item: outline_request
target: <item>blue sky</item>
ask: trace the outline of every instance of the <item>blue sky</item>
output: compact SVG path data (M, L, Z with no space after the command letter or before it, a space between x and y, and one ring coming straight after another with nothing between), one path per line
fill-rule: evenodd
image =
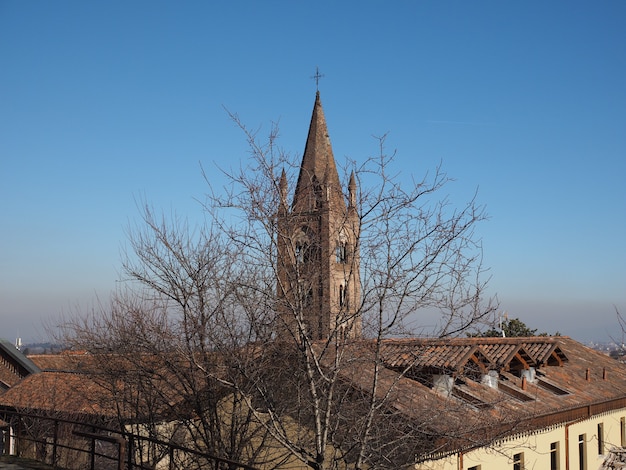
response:
M279 121L282 147L298 156L302 152L315 94L315 66L323 73L320 90L336 159L362 159L378 152L373 136L388 133L388 149L397 151L397 163L403 174L421 176L439 163L457 181L448 189L451 200L462 203L478 188L478 201L486 205L491 219L478 227L491 277L489 292L498 295L502 310L541 331L558 331L584 341L618 336L614 305L626 314L626 3L622 1L495 2L251 1L244 2L78 1L38 2L2 0L0 10L0 336L11 340L20 334L27 342L46 338L42 323L54 323L60 314L90 307L96 298L105 299L115 287L127 226L138 218L137 201L145 200L168 213L174 211L193 220L202 214L196 201L207 190L199 168L237 164L248 155L244 138L229 119L223 107L237 113L246 125L268 131L270 121Z

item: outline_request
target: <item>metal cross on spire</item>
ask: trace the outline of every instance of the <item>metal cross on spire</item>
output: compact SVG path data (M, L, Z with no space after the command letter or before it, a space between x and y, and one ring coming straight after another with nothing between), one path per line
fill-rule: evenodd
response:
M319 67L316 66L316 71L315 75L310 77L310 78L315 79L316 83L316 91L319 91L319 80L325 76L319 72Z

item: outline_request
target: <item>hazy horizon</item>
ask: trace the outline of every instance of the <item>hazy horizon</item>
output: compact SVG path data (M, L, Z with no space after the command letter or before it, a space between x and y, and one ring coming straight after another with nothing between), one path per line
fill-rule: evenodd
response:
M336 160L362 160L378 152L376 137L387 133L388 152L395 151L400 176L420 178L440 165L455 181L445 192L453 204L461 205L477 192L477 203L485 205L490 219L476 227L490 281L487 294L499 296L501 311L541 331L558 332L582 341L601 341L620 331L614 308L626 314L626 91L626 3L573 1L509 3L375 2L183 2L34 2L9 0L0 3L0 162L2 213L0 243L0 336L12 341L17 335L30 342L44 337L43 323L105 301L119 285L120 251L125 248L127 227L138 219L138 205L145 201L168 214L174 212L194 223L203 217L198 200L208 191L199 167L209 168L216 187L224 183L215 167L240 164L248 155L245 138L228 117L225 107L262 136L278 121L281 146L295 156L302 155L316 89L316 66L323 75L319 87Z

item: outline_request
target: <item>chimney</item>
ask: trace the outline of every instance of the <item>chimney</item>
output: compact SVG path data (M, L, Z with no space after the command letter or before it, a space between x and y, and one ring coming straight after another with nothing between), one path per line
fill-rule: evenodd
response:
M493 388L497 389L498 387L498 378L499 376L497 371L495 370L491 370L486 374L482 375L481 382L481 383L485 384L491 388Z
M603 368L603 376L602 376L604 381L606 381L608 378L608 373L606 369L606 368L607 367Z
M454 387L454 379L451 375L443 374L433 374L433 390L445 396L450 396Z
M523 369L520 373L520 376L526 378L529 384L530 383L535 383L536 381L536 369L533 367L531 367L527 369Z
M586 381L591 381L591 379L590 368L587 368L586 371Z

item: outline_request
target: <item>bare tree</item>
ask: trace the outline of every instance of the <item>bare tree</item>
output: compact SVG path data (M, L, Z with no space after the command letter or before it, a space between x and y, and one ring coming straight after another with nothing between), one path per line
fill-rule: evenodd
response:
M148 397L152 397L154 433L158 424L188 406L188 418L179 419L198 446L226 458L269 468L288 462L319 470L341 468L397 468L416 459L428 439L426 422L435 418L425 414L422 422L403 419L394 406L398 384L409 368L392 372L385 367L383 348L386 337L414 334L423 310L440 311L440 324L426 333L439 337L457 335L495 311L492 303L485 299L481 249L473 228L486 217L474 198L459 210L441 195L450 181L439 167L419 181L406 181L394 167L394 156L385 154L385 137L378 138L379 154L358 164L347 160L342 179L349 192L340 196L347 202L348 214L331 229L339 241L343 235L352 242L349 254L339 245L336 255L341 261L341 293L327 307L334 313L312 335L312 304L322 297L311 280L328 276L324 271L316 272L309 260L329 256L329 246L280 220L293 193L299 164L277 146L278 129L273 126L265 143L231 115L246 136L252 155L240 169L222 170L229 182L223 190L213 186L208 172L204 174L210 188L204 205L207 225L192 229L180 221L159 219L149 207L143 208L141 224L130 231L130 251L122 262L129 289L117 294L111 307L84 321L70 322L65 341L94 352L122 354L137 383L149 384L148 389L120 399L128 409L128 402L143 403L134 410L146 410ZM319 181L319 197L341 188ZM118 384L119 365L110 370L109 385Z
M224 351L239 350L260 336L242 325L258 325L263 322L257 318L253 323L240 317L238 291L232 283L235 253L224 248L224 242L211 226L192 231L183 221L159 219L147 205L142 211L141 223L131 230L130 251L123 259L124 286L114 294L109 305L100 305L89 315L77 315L65 322L62 341L74 349L91 353L81 367L95 379L106 393L104 399L115 403L119 425L139 435L188 446L229 461L263 465L269 469L283 461L283 455L269 442L269 433L254 420L254 416L241 396L241 390L233 386L232 375L236 373L236 364L226 362ZM138 448L137 460L153 466L164 456L160 449ZM241 365L250 356L242 355L237 358Z
M246 315L247 320L273 318L278 337L274 347L261 347L254 371L242 369L241 379L249 394L249 404L259 422L297 459L313 469L398 467L398 460L383 456L380 434L389 440L394 429L399 433L393 440L396 456L410 454L410 441L424 436L419 427L392 425L388 407L395 385L404 372L382 382L380 376L384 361L380 346L389 335L407 334L423 309L437 309L442 313L440 326L429 334L439 336L456 335L494 311L494 306L482 298L485 285L482 279L481 250L473 229L486 216L473 199L460 209L453 208L445 198L437 199L450 180L437 168L433 174L407 185L393 169L394 158L384 152L385 137L378 139L380 153L358 165L348 161L343 180L349 188L356 180L359 191L343 195L358 215L352 234L356 234L356 254L344 266L346 280L350 278L349 272L358 268L361 280L356 308L351 311L363 324L363 335L346 333L346 328L354 327L346 309L340 308L327 324L328 332L319 341L312 335L307 313L311 308L311 274L326 275L307 271L307 263L298 263L301 256L320 256L321 247L309 239L311 253L302 255L301 242L290 226L279 223L281 210L289 196L285 194L285 170L290 173L299 166L276 147L277 130L272 128L267 142L262 144L236 117L231 116L247 136L251 151L249 163L238 170L224 172L230 183L226 192L211 191L205 205L209 217L219 225L219 231L227 236L229 246L235 251L240 269L234 287L253 296L241 295L239 308L244 312L254 306L255 314ZM369 379L356 391L350 378L356 370L370 370ZM295 263L290 276L281 276L281 263ZM279 279L278 291L271 287Z

